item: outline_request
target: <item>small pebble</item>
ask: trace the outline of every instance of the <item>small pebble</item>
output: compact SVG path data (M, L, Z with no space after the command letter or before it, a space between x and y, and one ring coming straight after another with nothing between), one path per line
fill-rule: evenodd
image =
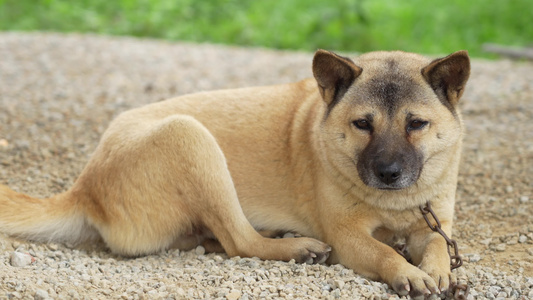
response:
M49 294L45 290L39 289L37 289L35 294L34 297L35 300L45 300L49 298Z
M519 243L523 243L527 242L528 239L527 236L523 235L520 235L518 241Z
M5 139L0 139L0 148L7 148L9 145L8 141Z
M283 237L284 238L294 238L295 236L295 234L291 232L288 232L284 234Z
M478 254L474 254L470 256L469 257L469 262L474 262L472 263L479 262L481 260L481 256Z
M240 298L242 294L242 292L234 289L235 290L231 290L227 295L226 293L226 299L231 300L236 300Z
M58 244L54 243L49 243L48 246L49 249L54 251L58 250L59 247Z
M497 251L502 252L506 250L506 244L500 243L502 244L498 244L495 248Z
M205 253L205 248L202 246L200 245L196 247L195 252L198 255L204 255Z
M345 282L342 280L336 280L334 281L336 286L339 290L342 290L345 285Z
M487 246L492 242L492 238L487 238L489 239L480 240L479 243L480 243Z
M24 267L29 265L36 260L28 253L23 253L15 251L11 253L11 265L15 267Z

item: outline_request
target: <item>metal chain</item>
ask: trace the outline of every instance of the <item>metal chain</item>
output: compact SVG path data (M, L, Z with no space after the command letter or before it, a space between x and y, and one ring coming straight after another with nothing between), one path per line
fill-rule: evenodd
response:
M450 261L451 271L463 265L462 257L459 254L458 247L456 241L448 237L441 227L441 223L432 209L429 202L427 202L425 207L420 206L420 209L426 222L430 228L432 230L439 233L442 237L446 240L448 253L450 257ZM428 217L429 213L433 218L437 225L432 225ZM451 253L453 249L453 254Z
M450 257L450 266L451 270L461 267L463 263L462 258L459 253L457 243L454 239L450 239L445 232L441 229L441 224L435 213L431 207L430 202L427 202L425 206L420 206L420 209L425 220L427 224L431 230L437 232L446 240L447 246L447 250ZM467 299L469 288L468 284L458 284L452 287L452 294L454 299L461 300ZM437 225L433 225L431 221L429 220L428 215L432 215L431 216Z

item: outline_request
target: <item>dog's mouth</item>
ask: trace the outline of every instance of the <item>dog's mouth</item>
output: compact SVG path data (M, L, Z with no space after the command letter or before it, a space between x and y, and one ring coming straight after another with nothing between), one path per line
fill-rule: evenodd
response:
M405 190L409 188L416 183L418 176L406 176L402 178L397 182L390 184L385 183L380 180L375 176L370 175L365 177L360 177L364 184L369 187L380 191L387 192L393 192Z
M378 190L391 191L396 191L406 189L403 187L377 187Z

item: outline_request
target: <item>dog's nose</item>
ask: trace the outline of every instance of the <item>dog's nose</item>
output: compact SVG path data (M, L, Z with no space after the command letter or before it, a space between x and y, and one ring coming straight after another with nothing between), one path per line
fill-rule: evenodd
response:
M394 162L390 163L378 163L374 171L376 176L384 183L389 185L397 181L400 177L402 172L402 168L400 164L397 162Z

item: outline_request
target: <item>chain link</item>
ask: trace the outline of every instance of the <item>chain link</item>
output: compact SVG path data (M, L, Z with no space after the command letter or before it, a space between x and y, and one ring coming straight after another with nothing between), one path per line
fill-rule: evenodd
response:
M450 239L445 232L441 229L441 224L435 213L431 207L430 202L427 202L425 206L420 206L420 209L425 220L427 224L432 231L437 232L445 239L447 246L447 250L450 257L450 269L453 270L462 266L463 262L458 249L457 243L454 239ZM452 294L455 299L460 300L467 299L469 288L468 284L458 284L452 287ZM433 225L428 216L430 214L437 225Z
M455 300L466 300L468 296L469 290L470 287L466 284L459 284L453 287L454 291L453 295Z
M447 244L447 249L450 257L450 261L451 271L463 265L462 257L459 254L457 243L455 240L449 238L446 233L442 230L440 222L436 215L432 209L429 202L427 202L425 207L420 206L420 209L426 222L430 228L432 230L439 233L445 240ZM429 220L428 215L431 215L437 225L432 225L431 221Z

